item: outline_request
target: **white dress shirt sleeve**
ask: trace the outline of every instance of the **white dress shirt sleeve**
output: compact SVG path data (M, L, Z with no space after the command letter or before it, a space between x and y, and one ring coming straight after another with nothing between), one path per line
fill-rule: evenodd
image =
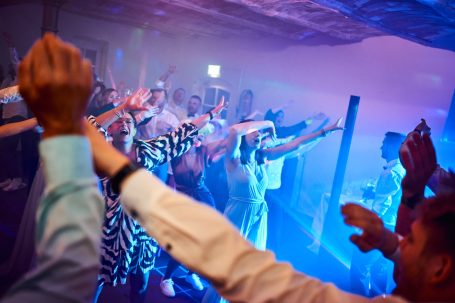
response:
M156 178L144 170L140 170L126 179L122 185L121 200L126 210L141 223L150 235L176 259L208 279L222 296L231 302L295 302L304 303L315 302L336 303L349 302L405 302L396 297L379 297L370 299L350 294L337 289L333 284L327 284L296 271L287 263L278 263L271 252L257 250L240 236L239 232L227 220L214 210L166 187Z

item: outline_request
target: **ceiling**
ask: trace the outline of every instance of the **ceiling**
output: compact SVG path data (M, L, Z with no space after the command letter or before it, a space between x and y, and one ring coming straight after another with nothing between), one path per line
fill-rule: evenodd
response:
M63 10L83 15L145 28L155 31L160 34L173 36L210 37L227 39L235 37L243 37L249 39L268 39L275 37L292 44L315 45L336 45L354 43L370 37L385 35L395 35L428 46L455 51L455 0L400 0L396 1L378 0L127 0L51 0L51 2L61 2ZM39 2L43 1L3 0L0 6L22 3Z

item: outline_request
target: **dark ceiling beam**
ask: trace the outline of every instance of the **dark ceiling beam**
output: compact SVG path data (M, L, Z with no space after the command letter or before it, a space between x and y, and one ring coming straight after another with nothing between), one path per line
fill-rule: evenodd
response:
M308 0L306 5L312 5L317 6L320 11L328 15L336 16L339 18L339 22L348 23L347 26L339 26L339 29L332 26L327 26L327 24L323 22L317 22L311 21L311 14L313 13L308 12L308 18L300 16L296 16L292 14L278 10L279 6L292 1L274 0L227 0L228 2L240 4L261 14L266 15L273 15L274 18L278 18L289 23L295 24L319 32L323 33L336 38L352 42L356 41L360 41L368 37L381 35L380 32L362 23L351 20L343 20L343 15L335 9L321 5L316 1ZM358 28L358 30L347 31L346 29L348 25Z
M446 25L442 24L441 23L439 35L434 33L431 37L426 37L418 34L412 31L413 28L391 27L388 23L393 22L394 21L386 22L383 21L392 18L406 20L414 17L401 10L399 14L395 17L389 14L384 14L384 9L382 6L381 10L383 17L378 20L373 20L363 13L360 12L360 9L369 5L372 1L350 1L346 5L346 1L334 0L310 0L318 3L323 6L329 7L339 11L349 18L359 21L388 34L400 37L426 46L443 48L451 50L455 50L455 46L447 46L435 45L434 41L437 36L442 37L445 35L450 35L455 38L455 19L448 18ZM431 8L440 12L436 13L444 19L452 15L454 10L453 4L447 4L443 6L439 5ZM419 0L413 4L425 7L430 7L428 5L429 1ZM434 14L425 18L435 18ZM418 27L422 24L415 24ZM445 12L442 16L441 11ZM445 32L442 31L443 28Z
M107 14L106 11L97 6L90 5L83 7L71 5L71 0L62 9L65 11L87 17L117 23L124 24L130 26L137 27L157 32L162 35L172 38L176 38L180 34L191 36L197 36L211 38L219 37L218 33L214 32L212 28L205 29L198 26L194 26L189 23L185 23L177 28L173 25L158 21L156 23L156 18L145 9L143 5L139 6L139 3L128 2L128 9L133 9L141 12L141 16L122 13L123 14ZM224 32L234 36L239 33L234 30L223 29ZM108 3L125 6L125 2L112 0Z
M277 29L273 27L258 23L250 21L237 17L218 12L205 8L194 3L194 1L176 0L157 0L160 2L170 5L175 6L186 9L203 14L203 15L207 15L219 20L231 23L268 34L272 34L283 38L295 40L301 40L301 33L296 34L283 31Z

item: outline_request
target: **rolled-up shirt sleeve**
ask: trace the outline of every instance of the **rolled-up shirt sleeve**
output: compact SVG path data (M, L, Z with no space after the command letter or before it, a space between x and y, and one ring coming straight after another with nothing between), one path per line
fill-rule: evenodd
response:
M191 269L206 277L223 297L232 302L303 302L404 302L398 297L381 297L370 299L350 294L337 289L333 284L324 283L294 270L290 264L277 262L274 256L271 252L257 250L245 240L241 236L237 230L227 220L214 210L168 188L145 170L140 170L127 178L122 185L121 200L125 208L171 255Z

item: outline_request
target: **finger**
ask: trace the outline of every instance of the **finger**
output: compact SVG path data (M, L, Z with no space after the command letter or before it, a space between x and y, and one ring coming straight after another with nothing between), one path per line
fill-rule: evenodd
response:
M369 233L373 233L374 231L374 227L371 221L366 219L345 219L344 221L346 225L357 227L363 230L363 232Z
M131 96L131 98L136 98L140 96L142 91L142 88L139 88L135 90Z
M29 53L31 62L30 66L31 74L30 72L31 78L31 82L32 86L38 86L35 88L39 89L48 84L52 82L52 71L48 55L47 54L42 40L38 40L31 49Z
M139 95L142 96L146 95L151 92L150 91L149 89L141 88L139 90Z
M410 152L408 144L410 143L405 141L402 145L399 152L400 154L400 159L402 163L406 170L410 172L414 171L414 165Z
M343 119L343 117L340 117L337 121L336 125L339 127L341 126Z
M371 250L375 248L375 246L373 245L363 237L357 234L354 234L350 236L350 241L356 245L359 249L363 251L367 251Z
M56 79L61 79L61 77L68 77L68 73L70 68L69 60L70 54L69 46L58 38L52 33L46 33L44 36L43 41L49 60L50 65L54 70Z
M353 203L348 203L344 205L343 205L341 209L341 214L347 218L364 218L366 217L370 219L375 218L376 216L373 212L360 205Z
M152 94L150 91L148 91L143 95L142 99L142 103L146 102L147 101L151 98Z
M363 252L368 252L376 248L377 247L375 247L371 245L367 242L360 240L356 241L358 242L351 241Z
M409 153L413 164L412 169L413 167L413 173L419 173L419 169L421 169L423 165L421 153L422 148L422 144L420 135L416 136L412 136L407 144L408 150L409 148Z
M423 148L424 148L427 161L429 168L434 170L436 167L437 162L435 148L433 143L429 134L424 134L422 138Z
M69 64L68 68L69 72L68 76L71 79L77 80L78 79L82 81L82 83L87 83L87 81L85 73L85 69L83 66L82 62L82 58L80 52L77 48L71 46L67 48L68 54L68 58ZM90 71L90 78L92 78L92 74Z

